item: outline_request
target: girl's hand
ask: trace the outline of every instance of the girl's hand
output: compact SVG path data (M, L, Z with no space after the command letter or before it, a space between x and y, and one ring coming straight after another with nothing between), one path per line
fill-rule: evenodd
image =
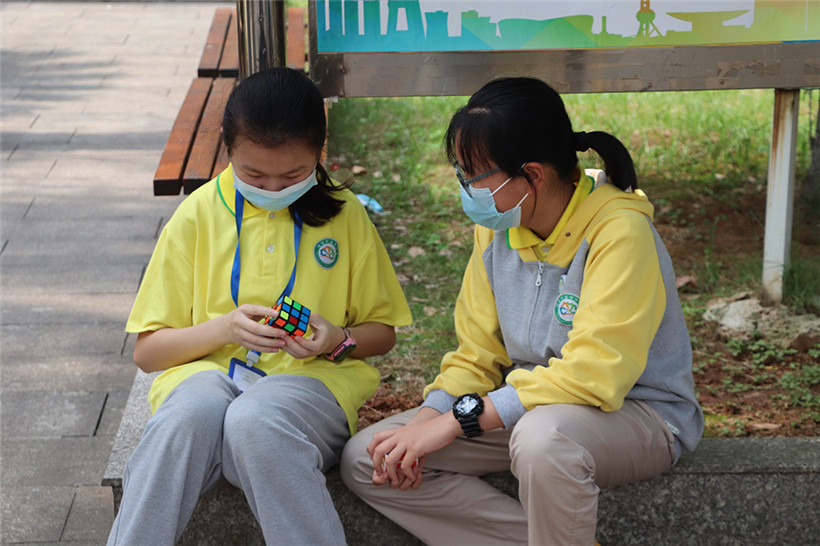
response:
M448 446L462 432L460 426L451 413L441 414L431 408L424 408L405 426L378 432L373 438L367 449L374 466L372 481L376 485L382 485L389 482L391 487L403 490L410 488L416 489L422 484L422 470L428 454Z
M309 324L313 334L307 338L300 336L292 337L284 330L259 322L266 316L272 314L272 309L267 307L248 304L244 304L227 315L229 319L231 337L230 342L260 352L276 352L282 350L297 359L304 359L331 352L344 338L344 333L341 327L335 326L317 313L312 312L309 319Z
M259 321L272 312L271 308L259 305L243 304L226 315L228 333L228 342L262 353L271 352L276 352L286 347L288 335L285 331L264 324Z
M261 353L273 353L284 350L296 358L307 358L332 351L344 338L344 332L340 327L334 326L316 313L311 313L310 324L314 332L310 339L293 339L284 330L263 324L261 320L273 312L270 307L250 304L243 304L228 313L189 327L181 328L164 328L140 333L134 349L134 360L141 369L147 373L163 370L201 358L228 345L236 345ZM394 328L375 322L357 326L362 335L358 340L364 349L357 348L361 357L385 352L390 349L395 338Z
M329 353L335 349L345 338L344 332L340 326L334 325L317 313L311 312L308 323L313 333L308 337L298 336L293 338L285 334L285 345L282 349L294 358L304 359Z

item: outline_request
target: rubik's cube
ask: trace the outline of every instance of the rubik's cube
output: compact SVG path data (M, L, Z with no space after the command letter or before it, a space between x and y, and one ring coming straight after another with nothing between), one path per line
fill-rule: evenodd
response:
M311 310L297 302L288 296L283 296L279 300L273 310L273 314L265 317L265 324L285 330L292 337L299 336L303 336L307 330L310 313Z

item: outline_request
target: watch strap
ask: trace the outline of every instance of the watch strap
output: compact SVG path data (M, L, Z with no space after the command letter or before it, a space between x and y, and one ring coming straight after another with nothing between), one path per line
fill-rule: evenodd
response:
M344 360L356 346L356 342L348 328L342 327L345 337L341 343L332 351L325 355L328 359L334 362L338 362Z
M458 420L460 424L464 435L468 438L478 437L483 435L483 431L480 426L478 420L478 415L473 416L468 418L462 418Z

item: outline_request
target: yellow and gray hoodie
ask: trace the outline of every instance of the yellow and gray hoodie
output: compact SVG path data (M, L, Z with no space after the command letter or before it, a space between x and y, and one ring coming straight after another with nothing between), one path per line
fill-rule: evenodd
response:
M553 233L544 241L525 227L496 231L476 226L473 252L465 272L454 315L459 348L443 357L440 374L425 390L425 404L442 412L450 411L454 398L467 392L489 395L508 430L526 411L543 404L584 404L615 412L627 397L646 402L660 414L676 439L677 455L695 449L703 430L703 415L694 393L691 346L676 287L671 259L652 223L653 207L642 192L625 192L608 183L603 172L590 170L579 180L572 199Z

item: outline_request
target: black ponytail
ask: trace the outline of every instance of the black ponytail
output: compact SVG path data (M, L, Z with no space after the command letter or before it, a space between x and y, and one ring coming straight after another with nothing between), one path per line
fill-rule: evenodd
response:
M637 189L638 185L633 161L628 151L619 139L606 132L595 131L588 133L575 133L576 139L576 149L581 152L592 148L604 161L604 169L610 182L622 190Z

